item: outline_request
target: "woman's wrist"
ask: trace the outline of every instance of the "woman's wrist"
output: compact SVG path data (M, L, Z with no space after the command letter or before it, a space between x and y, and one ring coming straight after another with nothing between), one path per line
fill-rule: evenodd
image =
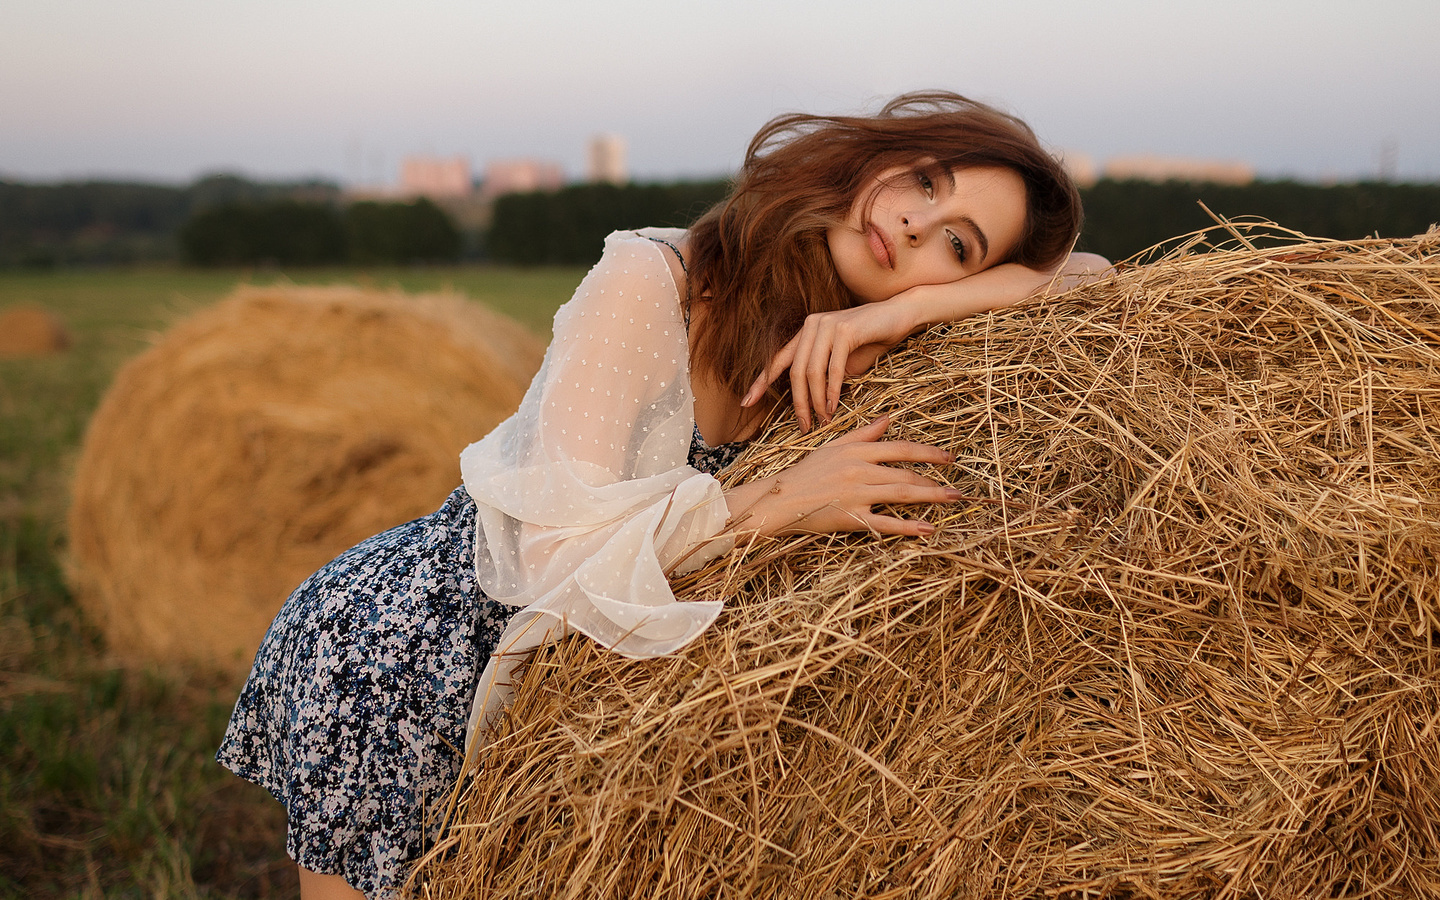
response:
M766 527L768 517L763 502L770 494L778 492L778 483L775 475L771 477L743 483L725 490L723 494L729 513L726 529L738 532L752 532L764 535L772 533L775 529Z
M934 285L922 285L897 295L887 302L894 304L899 313L907 337L916 334L935 322L932 317L943 306L943 300L928 289L942 286Z

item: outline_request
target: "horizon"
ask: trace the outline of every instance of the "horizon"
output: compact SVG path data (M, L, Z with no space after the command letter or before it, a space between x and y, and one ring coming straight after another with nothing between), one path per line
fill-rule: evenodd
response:
M95 184L149 187L184 190L209 179L234 178L253 184L270 187L316 187L334 188L342 194L352 193L359 195L359 199L381 199L366 193L379 188L396 189L397 185L350 184L320 176L259 176L244 172L219 170L210 172L203 172L188 180L153 177L116 175L86 176L49 180L39 180L14 177L0 170L0 184L27 187L49 188ZM1283 175L1271 177L1258 173L1252 183L1259 184L1292 183L1314 187L1340 187L1363 184L1409 185L1424 186L1440 185L1440 177L1427 179L1384 178L1374 175L1345 179L1322 179ZM640 186L706 182L724 180L732 177L734 172L651 179L632 177L625 184ZM563 187L579 186L596 183L582 177L566 178ZM1117 181L1133 180L1163 183L1166 179L1134 178L1111 178L1102 174L1096 181L1112 180ZM392 199L403 201L429 196L421 191L413 195L396 193ZM1205 179L1176 178L1172 181L1204 183ZM477 177L474 181L477 197L484 179ZM1090 185L1081 185L1082 191Z

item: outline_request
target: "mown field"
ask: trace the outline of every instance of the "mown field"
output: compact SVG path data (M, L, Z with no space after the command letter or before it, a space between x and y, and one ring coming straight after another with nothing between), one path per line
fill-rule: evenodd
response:
M17 303L40 304L62 318L74 341L69 351L46 358L0 359L0 897L286 897L296 893L294 870L283 851L284 813L267 793L232 776L212 761L238 685L206 671L127 671L110 662L104 641L77 607L63 580L69 481L88 419L120 364L147 347L169 324L227 294L239 282L354 283L426 291L449 287L501 310L546 334L553 312L582 277L580 269L459 268L392 271L331 270L281 274L175 270L89 271L32 274L0 272L0 310Z

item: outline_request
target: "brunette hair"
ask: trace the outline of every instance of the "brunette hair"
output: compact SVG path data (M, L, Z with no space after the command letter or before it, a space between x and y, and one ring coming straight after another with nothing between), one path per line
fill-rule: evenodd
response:
M689 231L689 295L711 300L692 337L694 363L738 395L744 393L776 352L797 333L807 314L850 307L855 301L837 276L826 242L826 229L845 220L862 189L882 170L932 160L937 171L976 167L1003 167L1019 173L1026 187L1027 213L1020 242L1006 261L1041 269L1062 261L1078 235L1082 216L1078 191L1058 160L1045 151L1025 122L986 105L949 92L918 92L898 96L873 117L786 115L768 122L752 140L730 196L703 215Z

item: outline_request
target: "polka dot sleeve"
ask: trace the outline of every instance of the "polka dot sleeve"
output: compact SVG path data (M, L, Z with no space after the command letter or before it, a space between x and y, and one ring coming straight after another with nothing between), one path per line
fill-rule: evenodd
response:
M575 630L626 656L645 657L672 653L700 634L720 612L720 603L678 602L668 586L667 571L693 569L729 549L729 540L718 538L729 515L717 480L687 464L694 424L687 342L679 293L661 245L634 233L615 233L607 240L604 254L554 320L554 338L543 365L516 415L461 455L464 485L478 505L477 573L486 596L522 609L511 621L481 679L471 731L505 704L510 676L530 650Z

